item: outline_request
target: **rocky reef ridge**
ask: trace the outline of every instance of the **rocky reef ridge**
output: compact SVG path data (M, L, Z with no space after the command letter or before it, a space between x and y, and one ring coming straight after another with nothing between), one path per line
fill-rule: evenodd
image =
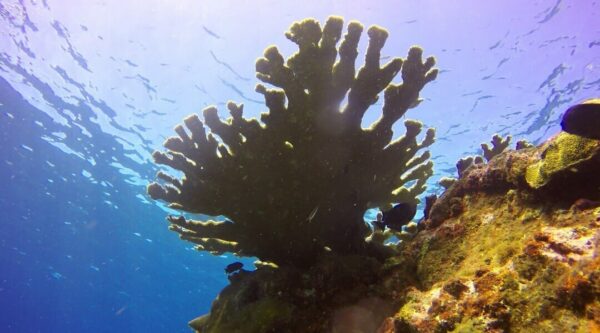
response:
M400 283L392 290L398 295L399 309L380 327L380 332L599 332L600 325L600 142L562 132L539 146L504 151L485 163L474 164L465 170L459 179L434 204L428 219L422 222L422 231L406 246L398 257L397 270L385 281L415 281L415 283Z

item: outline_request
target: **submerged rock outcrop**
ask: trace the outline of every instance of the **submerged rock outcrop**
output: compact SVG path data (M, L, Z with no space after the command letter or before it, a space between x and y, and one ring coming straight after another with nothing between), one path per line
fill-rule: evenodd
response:
M487 163L474 164L465 170L460 177L434 204L428 219L421 222L422 230L404 249L398 257L397 272L383 279L398 281L392 291L398 295L399 309L385 321L379 332L599 332L600 325L600 142L561 133L539 146L501 152ZM537 180L543 175L543 183Z

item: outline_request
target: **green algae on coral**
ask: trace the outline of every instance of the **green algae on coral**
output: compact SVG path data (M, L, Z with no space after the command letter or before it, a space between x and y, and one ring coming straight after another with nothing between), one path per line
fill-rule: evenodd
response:
M593 157L597 153L600 148L600 142L597 140L589 139L564 132L562 132L552 141L548 145L542 154L542 159L538 162L528 167L525 175L527 182L531 187L536 189L545 186L554 177L560 173L575 171L577 165Z
M191 327L205 333L239 332L250 333L258 333L270 331L274 328L289 322L293 315L294 307L288 303L274 298L263 298L240 309L229 307L225 307L219 312L211 312L210 316L203 316L189 323Z
M600 281L597 274L600 260L593 252L599 249L600 232L598 222L590 224L593 211L564 211L552 203L532 203L518 198L507 202L500 194L477 193L465 200L465 211L459 216L447 219L439 228L422 231L404 251L403 256L414 256L417 251L418 281L404 298L405 303L399 308L394 318L398 327L406 329L388 332L543 332L547 331L578 332L599 328L597 310L600 305L600 294L592 286ZM459 281L468 288L458 294L446 287L454 281ZM519 216L532 216L525 224ZM452 234L458 227L461 231L459 236Z
M243 118L243 106L230 102L227 106L232 117L224 121L218 118L216 107L204 109L204 122L195 114L183 120L187 129L180 125L175 128L178 136L165 140L167 151L153 153L155 162L184 172L181 181L160 171L159 182L148 185L148 192L152 198L170 203L170 207L188 212L227 217L225 222L187 220L182 217L170 217L171 227L184 239L198 244L198 249L215 253L232 252L238 255L251 256L278 264L309 265L328 248L335 253L376 255L365 239L370 231L363 221L364 210L397 202L417 202L433 169L429 152L423 150L434 142L434 129L428 129L422 141L416 140L423 128L419 121L405 120L405 135L392 142L392 126L411 108L419 104L419 91L437 76L433 57L422 60L422 49L411 47L406 58L394 58L385 65L380 65L380 54L388 35L386 30L374 25L368 29L369 42L363 66L356 72L357 46L364 26L350 21L347 33L342 37L343 19L331 16L323 27L313 18L294 23L286 34L287 38L298 45L299 51L285 60L276 47L270 46L256 63L257 79L276 87L272 89L259 84L255 90L263 95L269 112L262 114L261 121ZM363 129L360 124L367 109L378 101L383 91L383 107L380 118L369 128ZM402 84L391 83L397 74L401 74Z

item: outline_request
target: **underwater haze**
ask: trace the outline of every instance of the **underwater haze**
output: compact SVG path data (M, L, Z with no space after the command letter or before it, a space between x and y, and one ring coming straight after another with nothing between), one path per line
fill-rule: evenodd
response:
M275 44L286 57L297 50L282 34L294 22L311 16L321 22L332 15L386 28L390 33L381 58L404 57L410 45L421 45L425 56L436 56L439 77L421 91L422 104L405 115L437 129L437 141L431 148L434 172L427 192L439 193L438 179L456 174L456 161L463 156L480 153L480 145L497 133L539 144L559 131L561 116L568 106L600 94L600 3L588 0L495 1L299 1L109 0L87 1L63 0L0 0L0 259L0 332L189 332L188 320L209 311L212 300L228 282L223 267L240 259L229 255L215 256L195 250L166 229L165 215L170 209L146 195L146 187L158 170L151 157L183 118L213 104L226 119L226 104L230 100L244 104L245 117L257 117L267 109L260 94L255 92L255 62L267 46ZM377 119L380 101L362 119L365 128ZM358 49L365 50L367 39L364 33ZM356 64L362 65L363 53Z

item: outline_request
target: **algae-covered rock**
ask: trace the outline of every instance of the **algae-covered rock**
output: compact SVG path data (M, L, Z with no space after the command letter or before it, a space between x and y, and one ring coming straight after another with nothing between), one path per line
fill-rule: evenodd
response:
M580 198L587 198L593 200L600 200L600 140L593 140L562 132L538 147L522 145L515 150L503 148L486 164L481 159L476 163L473 157L463 158L457 164L459 179L451 184L432 208L425 225L435 228L446 219L455 216L462 211L462 200L468 194L482 192L500 194L508 194L511 190L513 194L533 200L550 200L567 207Z
M596 144L586 141L582 146L580 139L560 134L541 146L504 151L493 158L490 163L471 166L434 204L427 220L423 222L426 226L402 251L401 257L416 258L410 263L416 275L414 279L408 279L400 297L402 303L395 314L382 323L381 332L600 332L600 213L595 207L600 206L599 172L585 163L594 163L598 151ZM530 187L527 182L530 168L557 161L570 168L577 167L576 171L560 168L548 173L548 183L560 183L561 185ZM578 146L580 151L565 154L554 151L543 154L550 147L560 147L566 144ZM585 180L594 186L579 185ZM576 162L561 163L565 160Z
M507 201L499 194L479 193L465 200L465 211L458 216L448 219L438 228L422 231L404 252L404 256L417 256L417 279L403 296L403 303L387 322L385 332L596 332L600 327L600 290L599 286L600 250L600 221L596 221L597 215L593 210L579 211L565 211L550 204L543 205L543 215L525 222L519 217L538 209L526 201L517 200Z
M586 138L564 132L559 134L556 138L548 143L542 153L542 159L538 162L528 167L526 173L526 179L528 184L533 188L540 188L546 185L562 173L576 173L579 165L594 158L598 158L598 153L600 150L600 141Z
M487 163L480 159L477 164L472 157L460 160L457 166L462 166L459 179L452 182L440 199L433 204L426 220L423 225L429 227L434 227L438 226L446 219L460 214L463 210L463 198L471 193L482 192L501 194L507 193L511 189L528 189L525 179L525 173L528 166L537 161L536 154L536 148L529 148L517 150L508 150L501 153L496 156Z
M294 313L295 307L285 301L275 298L263 297L249 304L242 308L238 308L233 306L225 306L219 311L213 311L210 316L206 315L198 318L189 323L190 327L201 332L211 333L232 332L256 333L267 332L275 332L278 328L283 332L290 324ZM215 316L218 320L214 320Z
M259 333L264 332L364 332L374 331L386 317L393 313L394 303L392 299L378 283L381 278L381 263L369 257L353 256L322 256L315 265L307 269L290 267L272 268L261 268L253 272L243 271L232 277L232 283L224 289L213 303L210 314L198 318L190 322L190 326L200 332L212 333L229 332Z

